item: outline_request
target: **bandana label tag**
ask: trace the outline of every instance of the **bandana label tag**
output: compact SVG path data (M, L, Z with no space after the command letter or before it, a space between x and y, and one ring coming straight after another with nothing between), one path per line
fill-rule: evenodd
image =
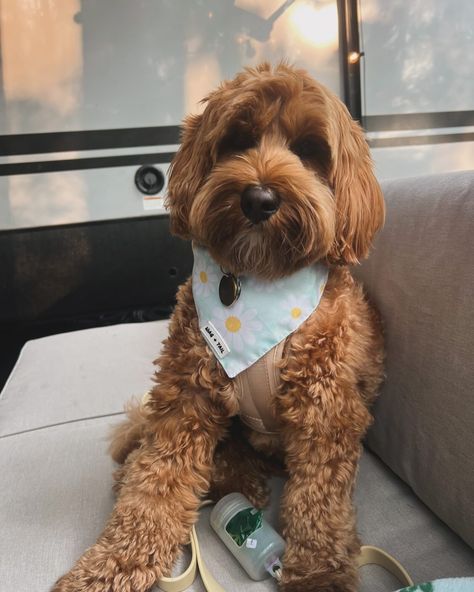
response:
M205 325L200 328L200 330L206 341L216 356L221 359L228 355L231 351L225 341L214 326L209 320Z

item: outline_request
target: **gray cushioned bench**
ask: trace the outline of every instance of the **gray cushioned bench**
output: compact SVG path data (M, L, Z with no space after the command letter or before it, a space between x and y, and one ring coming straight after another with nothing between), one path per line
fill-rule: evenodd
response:
M358 526L363 542L381 546L399 558L417 581L459 575L474 575L474 475L473 432L474 425L473 314L474 275L473 264L474 174L465 173L397 181L383 185L388 205L387 225L377 240L373 254L359 272L386 320L387 335L387 380L375 409L376 417L361 464L355 496L358 513ZM167 330L165 321L84 330L27 342L0 399L0 592L45 592L99 534L113 505L112 480L113 463L106 453L108 428L120 419L124 402L133 395L139 396L150 387L152 364ZM208 509L204 509L198 528L207 564L228 592L275 590L274 582L252 583L208 527ZM397 588L397 581L374 566L363 568L363 592L387 592ZM282 482L273 480L273 503L266 514L276 525L278 498ZM199 580L192 589L203 590Z

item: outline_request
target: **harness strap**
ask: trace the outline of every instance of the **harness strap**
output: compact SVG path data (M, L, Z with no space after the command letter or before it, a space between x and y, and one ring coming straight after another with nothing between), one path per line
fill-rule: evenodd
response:
M284 339L256 362L234 378L234 387L240 409L239 414L243 422L253 429L261 433L272 434L277 433L277 425L272 402L277 393L280 382L280 372L279 363L283 355L285 340Z

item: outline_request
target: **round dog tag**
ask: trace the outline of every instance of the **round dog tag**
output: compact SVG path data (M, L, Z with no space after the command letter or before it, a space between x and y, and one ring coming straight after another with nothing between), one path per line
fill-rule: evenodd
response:
M228 274L224 274L220 281L219 286L219 297L221 302L226 306L230 306L239 298L241 289L241 284L239 279L232 274L226 273Z

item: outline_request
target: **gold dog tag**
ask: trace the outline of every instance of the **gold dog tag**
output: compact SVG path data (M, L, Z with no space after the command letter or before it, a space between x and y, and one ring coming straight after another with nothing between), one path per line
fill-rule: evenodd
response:
M241 290L241 284L240 280L233 275L229 273L225 273L221 279L219 285L219 296L221 303L227 306L231 306L239 298Z

